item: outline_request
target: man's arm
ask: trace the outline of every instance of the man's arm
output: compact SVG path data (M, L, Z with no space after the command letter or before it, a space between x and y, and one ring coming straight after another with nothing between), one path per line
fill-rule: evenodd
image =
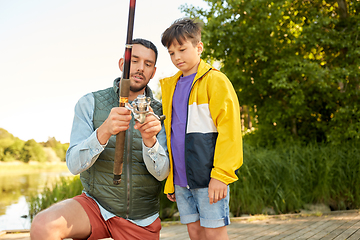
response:
M145 163L148 170L158 181L162 181L168 176L169 172L169 160L167 152L166 137L165 131L160 122L152 115L148 115L144 124L141 124L137 121L134 128L139 130L142 136L143 140L143 158Z
M103 151L106 144L101 145L97 138L97 131L93 129L93 124L94 100L93 95L90 93L80 98L75 107L75 113L71 132L70 141L70 146L66 154L66 161L69 171L75 175L80 173L91 167L98 157L101 152Z
M71 173L78 174L86 170L92 166L100 154L104 149L110 137L121 131L124 131L128 129L131 118L131 113L127 108L116 107L112 109L108 117L100 127L94 131L93 121L94 105L94 98L92 92L80 98L75 107L75 114L70 139L70 146L67 152L66 157L67 166Z

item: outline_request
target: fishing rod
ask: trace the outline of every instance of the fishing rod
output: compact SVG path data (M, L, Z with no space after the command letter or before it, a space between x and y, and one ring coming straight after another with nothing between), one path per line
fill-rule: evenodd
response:
M127 36L126 40L124 62L123 75L120 82L119 91L120 91L119 98L119 107L125 107L129 100L128 100L130 89L130 66L131 62L132 48L133 28L134 24L135 8L136 0L130 0L128 20ZM115 155L113 171L114 177L112 182L116 185L120 184L121 180L121 176L123 168L123 159L125 140L125 135L126 131L120 131L116 136Z

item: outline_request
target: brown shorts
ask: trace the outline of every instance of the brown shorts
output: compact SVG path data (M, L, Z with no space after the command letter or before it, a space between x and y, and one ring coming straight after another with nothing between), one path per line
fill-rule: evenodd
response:
M116 240L142 240L146 239L150 240L159 239L160 235L161 226L161 222L158 217L151 225L145 227L141 227L129 221L117 216L111 218L105 221L102 216L99 208L95 201L84 193L73 198L73 199L79 202L82 206L86 212L90 220L92 230L91 235L86 239L91 240L96 240L110 237Z

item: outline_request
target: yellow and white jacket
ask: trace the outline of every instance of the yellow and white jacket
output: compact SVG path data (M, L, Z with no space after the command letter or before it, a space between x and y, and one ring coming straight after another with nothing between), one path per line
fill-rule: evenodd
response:
M233 87L230 81L223 73L215 69L210 65L201 60L197 73L192 84L190 95L184 97L188 98L188 112L185 139L185 157L186 171L188 184L191 189L208 187L211 177L228 184L232 183L238 179L235 171L240 168L243 162L243 154L242 139L240 117L240 108L237 96ZM173 172L173 159L171 149L171 139L172 105L173 96L176 84L182 73L181 71L171 77L160 80L162 95L163 112L166 117L164 123L166 132L168 149L170 160L170 172L165 185L164 193L174 193Z

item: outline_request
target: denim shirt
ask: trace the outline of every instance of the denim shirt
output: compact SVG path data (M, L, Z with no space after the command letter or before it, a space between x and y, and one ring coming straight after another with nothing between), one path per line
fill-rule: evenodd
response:
M100 144L97 138L97 129L94 130L93 122L94 104L94 98L92 93L88 93L79 99L75 107L75 112L70 139L70 145L66 155L66 161L68 169L72 174L77 175L91 167L94 163L107 144L103 145ZM162 181L168 176L169 170L169 161L167 151L165 130L163 126L157 137L157 141L153 147L151 148L146 147L143 142L143 159L148 170L157 180ZM159 215L157 212L156 214L145 219L139 220L126 219L139 226L146 227L155 221ZM93 198L99 207L103 218L107 220L116 215L106 210ZM92 196L85 192L88 196L92 198Z

